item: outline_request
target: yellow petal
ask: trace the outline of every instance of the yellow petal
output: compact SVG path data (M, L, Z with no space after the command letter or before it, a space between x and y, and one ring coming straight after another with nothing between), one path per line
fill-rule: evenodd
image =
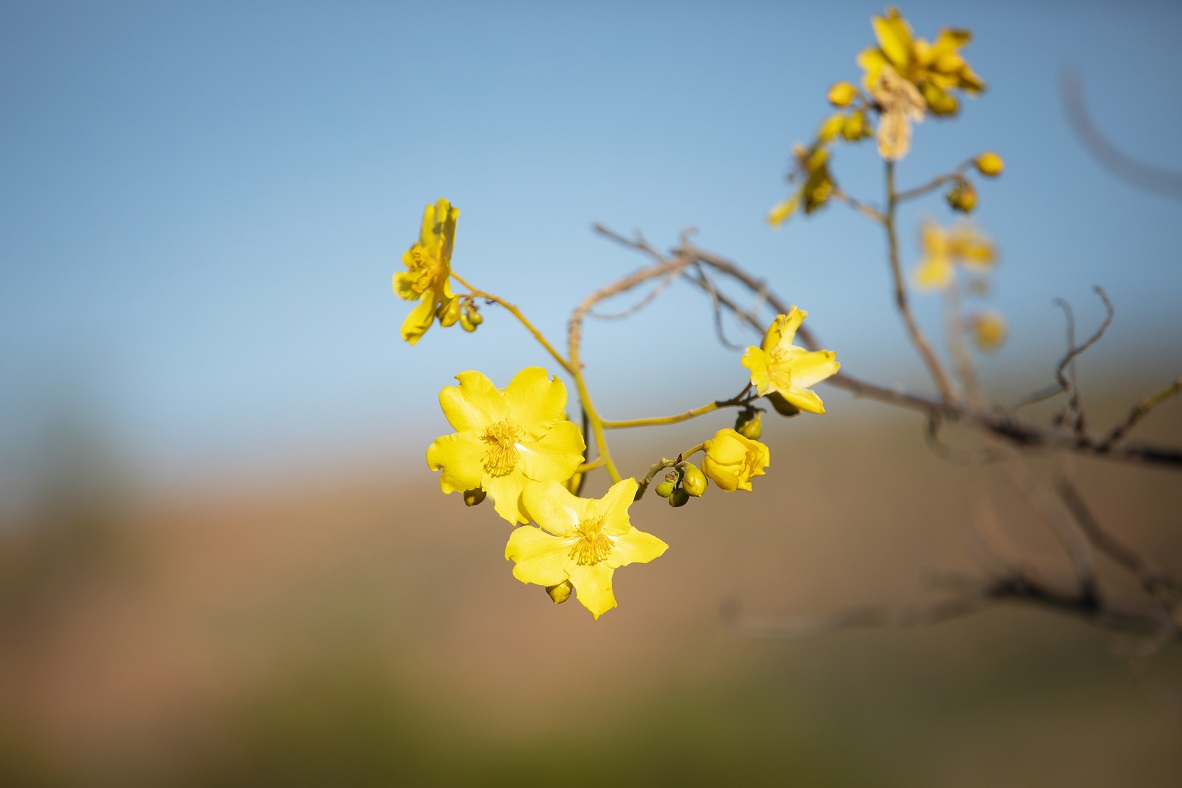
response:
M604 562L592 565L574 565L570 567L569 578L575 589L578 601L591 612L596 619L605 612L617 606L612 587L612 578L613 570Z
M601 514L604 519L602 529L607 535L615 536L626 533L632 529L628 509L635 500L638 484L634 478L626 478L614 484L599 502Z
M917 287L924 290L942 289L952 282L954 270L951 262L945 257L928 257L921 262L914 272L914 280Z
M783 398L799 409L816 414L824 414L825 412L822 400L815 392L804 388L795 387L779 390Z
M768 215L768 221L773 227L777 227L787 220L796 209L800 201L800 196L799 192L790 198L778 204L772 208Z
M553 534L560 536L566 536L576 531L580 523L585 517L585 504L562 485L553 481L532 482L526 486L522 496L525 509L538 525Z
M411 345L415 345L432 324L434 320L435 304L429 293L408 315L402 324L401 331L402 338Z
M877 81L882 68L889 64L885 55L878 48L873 47L863 50L857 57L857 63L864 71L863 84L866 89L870 89Z
M791 371L794 387L802 389L809 388L835 374L841 366L835 359L835 352L828 350L812 351L803 351L792 360Z
M502 393L498 391L490 380L480 372L469 370L461 373L455 377L460 382L460 386L446 387L440 392L440 405L449 423L459 432L474 429L482 430L493 424L506 419L510 415Z
M429 467L434 471L442 470L440 481L442 491L446 494L456 491L464 491L481 487L484 459L486 450L477 431L468 431L439 437L429 446L426 457Z
M508 541L505 552L505 559L514 561L513 575L523 583L531 583L544 586L555 586L567 580L566 567L570 560L568 556L570 548L569 541L546 533L534 526L522 526L513 530Z
M612 552L607 561L609 567L616 568L633 563L647 563L662 555L668 548L667 544L651 534L633 528L622 535L615 537Z
M536 439L543 435L562 417L567 401L567 392L563 383L556 378L551 379L546 370L540 367L529 367L518 372L506 388L504 394L504 400L508 407L510 420L524 430L527 438Z
M522 491L527 485L527 481L519 468L515 468L512 472L503 476L492 476L486 472L482 474L481 485L494 500L494 508L498 515L512 524L530 522L530 513L523 508Z
M771 389L771 383L769 373L769 355L763 350L750 345L745 352L741 360L742 365L750 370L750 377L752 385L754 385L761 396Z
M401 299L412 301L421 299L422 293L415 290L420 277L418 273L409 271L407 272L396 272L393 276L393 290Z
M565 419L554 423L550 430L538 440L523 440L517 444L518 460L519 466L527 478L536 481L551 481L562 482L570 478L583 459L582 453L585 449L585 444L577 426Z
M909 25L895 7L887 8L887 17L874 17L872 21L876 37L883 52L893 65L900 69L904 68L911 62L912 32Z

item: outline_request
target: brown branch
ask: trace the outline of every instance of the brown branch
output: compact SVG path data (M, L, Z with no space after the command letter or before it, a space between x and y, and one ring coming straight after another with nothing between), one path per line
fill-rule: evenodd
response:
M1182 392L1182 378L1179 378L1161 390L1150 395L1132 408L1129 415L1124 422L1116 426L1101 444L1104 449L1120 443L1129 432L1155 407L1167 399Z
M987 410L939 400L863 380L843 369L825 382L858 396L918 412L927 417L971 427L1005 440L1012 446L1025 450L1065 451L1117 462L1182 468L1182 448L1127 442L1107 442L1055 427L1044 427L1021 419L1006 410ZM686 259L696 260L732 278L753 293L760 295L777 313L786 314L791 309L767 284L725 258L698 248L685 239L668 260L645 242L626 238L600 225L594 225L596 232L626 247L643 252L656 260L662 274ZM822 349L822 344L812 329L802 325L797 332L802 344L812 350ZM719 293L719 301L743 320L742 310L733 308L734 301ZM766 326L752 325L761 334ZM691 276L686 279L701 287Z

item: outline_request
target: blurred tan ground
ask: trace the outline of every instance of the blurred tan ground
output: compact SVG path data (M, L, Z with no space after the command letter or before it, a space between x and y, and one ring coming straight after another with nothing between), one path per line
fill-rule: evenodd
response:
M1139 661L1117 655L1129 643L1065 616L1009 606L929 629L852 631L799 641L745 638L723 622L722 606L738 606L744 616L810 618L853 604L911 605L939 598L921 579L929 569L977 571L972 523L993 513L1002 521L999 550L1024 550L1043 571L1064 575L1067 566L1045 527L1013 501L997 474L940 462L924 446L917 417L868 418L878 408L842 400L848 418L804 419L771 425L772 476L757 480L755 494L712 494L675 513L653 496L633 507L633 521L672 544L664 558L616 572L618 607L596 622L575 602L555 607L539 588L518 584L502 556L508 529L487 506L468 511L419 464L244 491L202 490L169 500L102 500L59 511L42 524L0 531L0 784L198 785L393 784L769 784L943 786L1182 785L1182 650L1173 645ZM1080 462L1085 491L1107 526L1163 563L1182 571L1179 474ZM620 444L636 468L693 441L666 430ZM1182 427L1177 404L1151 417L1139 437L1179 441Z

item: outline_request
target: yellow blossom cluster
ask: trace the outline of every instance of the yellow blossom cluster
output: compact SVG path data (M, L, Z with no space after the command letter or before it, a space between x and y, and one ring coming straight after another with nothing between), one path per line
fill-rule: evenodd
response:
M602 499L578 496L584 474L596 464L585 465L586 444L581 430L566 417L567 389L563 382L538 366L519 371L505 388L498 388L481 372L470 370L456 375L458 385L443 388L439 396L440 409L455 432L433 440L426 452L427 467L438 472L443 493L459 492L467 506L476 506L491 496L495 512L513 527L504 554L514 564L513 575L524 583L543 586L554 603L561 603L573 596L597 618L616 605L612 581L615 569L635 563L647 563L665 553L667 543L632 526L628 509L644 489L636 478L617 478ZM749 371L751 397L740 402L744 410L734 428L724 428L689 453L702 452L701 469L679 456L665 482L657 486L657 493L677 507L705 493L711 482L722 491L752 490L752 479L763 475L770 462L769 448L758 441L762 424L752 399L766 396L778 411L824 413L824 405L811 387L839 370L832 351L810 351L792 344L806 312L793 307L788 314L775 317L758 347L747 347L741 362ZM413 346L437 319L444 327L457 322L452 313L468 314L467 304L481 291L453 293L450 280L469 286L450 270L458 210L442 199L426 207L419 239L402 258L408 270L394 275L394 289L401 298L420 301L403 324L402 337ZM503 305L529 325L517 310L494 296L480 295ZM574 367L556 356L568 372ZM547 350L553 348L535 332Z

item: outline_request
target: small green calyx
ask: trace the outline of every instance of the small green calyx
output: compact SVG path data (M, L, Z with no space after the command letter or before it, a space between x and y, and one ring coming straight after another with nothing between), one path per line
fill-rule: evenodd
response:
M487 493L483 488L476 488L464 491L463 496L463 500L466 506L471 507L477 506L485 500Z
M657 495L663 498L669 498L672 493L674 492L675 486L674 482L666 481L657 485L655 491Z
M683 506L689 501L690 495L684 488L675 488L668 497L668 501L670 506L675 508Z

